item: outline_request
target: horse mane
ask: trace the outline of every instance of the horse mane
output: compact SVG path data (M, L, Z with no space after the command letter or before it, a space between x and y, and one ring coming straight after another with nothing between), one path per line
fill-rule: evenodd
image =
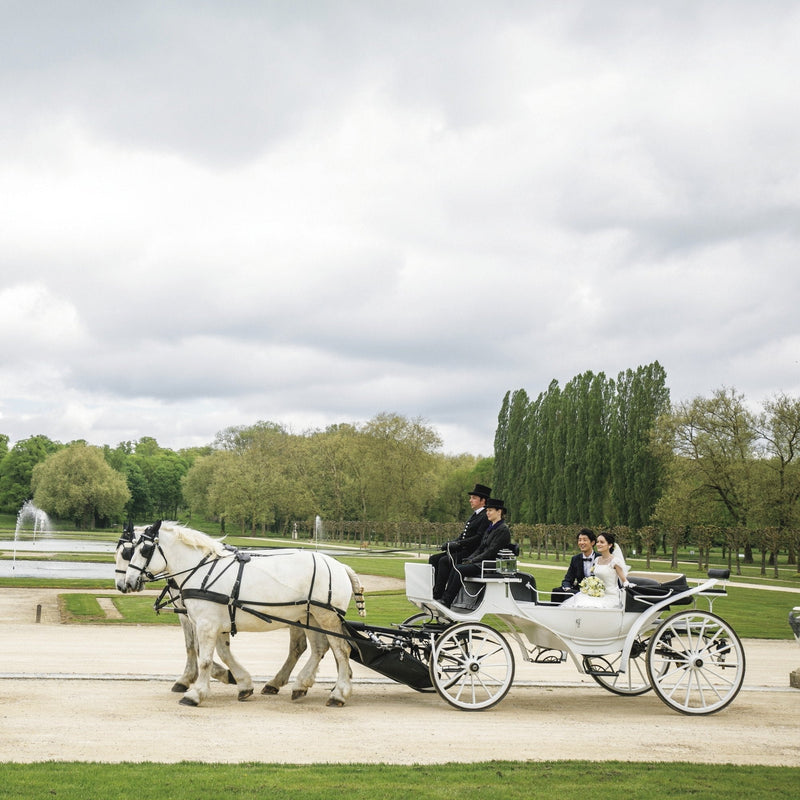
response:
M200 531L175 523L162 523L161 530L168 530L174 533L178 540L187 545L201 551L205 554L212 554L218 556L222 556L229 552L225 547L221 539L216 539Z

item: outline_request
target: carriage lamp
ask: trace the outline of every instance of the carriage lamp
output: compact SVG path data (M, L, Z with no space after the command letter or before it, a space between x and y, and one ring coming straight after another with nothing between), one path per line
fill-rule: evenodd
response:
M497 552L496 569L499 574L504 575L513 575L516 573L517 567L516 555L512 550L504 549Z
M793 608L789 613L789 623L796 640L800 645L800 606ZM800 689L800 668L799 668L790 673L790 685L791 687Z

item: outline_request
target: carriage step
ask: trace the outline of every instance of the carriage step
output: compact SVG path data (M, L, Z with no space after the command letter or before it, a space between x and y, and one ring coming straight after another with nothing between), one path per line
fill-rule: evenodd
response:
M612 667L606 660L601 657L593 656L588 656L583 658L583 667L586 674L593 676L611 678L619 676L619 672ZM599 663L590 661L590 659L596 659L600 659Z

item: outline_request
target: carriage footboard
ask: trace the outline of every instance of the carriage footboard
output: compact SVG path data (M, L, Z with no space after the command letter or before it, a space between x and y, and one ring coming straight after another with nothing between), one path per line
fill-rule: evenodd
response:
M426 643L398 633L397 629L369 627L362 623L343 620L343 624L351 645L351 659L391 679L418 691L428 690L433 687L428 667Z

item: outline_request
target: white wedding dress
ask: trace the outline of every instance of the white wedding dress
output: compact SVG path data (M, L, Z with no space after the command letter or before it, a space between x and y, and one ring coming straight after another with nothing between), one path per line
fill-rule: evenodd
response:
M591 596L581 591L571 596L561 604L562 607L581 608L622 608L622 593L618 587L617 574L613 564L617 563L621 565L625 574L627 574L628 568L621 554L614 553L611 563L605 565L595 562L593 569L593 575L602 581L604 585L604 594L599 597Z

